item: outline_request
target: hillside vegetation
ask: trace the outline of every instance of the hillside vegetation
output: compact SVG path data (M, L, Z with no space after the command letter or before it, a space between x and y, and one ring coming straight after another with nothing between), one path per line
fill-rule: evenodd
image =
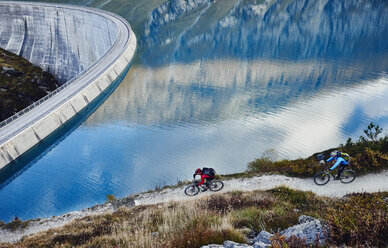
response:
M330 227L329 237L326 243L327 246L347 245L352 246L388 246L388 192L370 194L366 193L349 195L341 199L335 199L324 197L320 197L310 192L295 191L285 187L279 187L268 191L240 192L239 191L215 195L186 202L174 202L163 204L126 208L122 207L113 213L86 217L58 229L54 229L25 238L15 244L1 244L2 247L169 247L199 247L203 245L216 243L221 244L227 240L243 243L249 242L247 237L254 235L262 230L266 230L273 233L296 224L300 215L308 215L322 220ZM277 234L272 241L273 247L305 247L303 240L294 239L288 240Z
M44 71L40 68L31 64L30 62L12 53L0 48L0 121L1 121L9 117L38 100L57 88L59 84L55 78L50 74Z
M378 137L382 130L379 126L371 122L364 131L366 137L362 136L356 141L353 141L350 137L345 144L341 144L339 147L326 150L321 152L325 158L329 158L331 152L335 150L341 151L350 154L351 167L359 175L380 171L388 168L388 136L381 138ZM274 173L300 177L311 177L315 175L315 173L324 169L318 162L317 157L318 153L304 159L286 160L277 161L277 153L273 148L264 152L261 157L253 161L248 164L247 174L254 173Z

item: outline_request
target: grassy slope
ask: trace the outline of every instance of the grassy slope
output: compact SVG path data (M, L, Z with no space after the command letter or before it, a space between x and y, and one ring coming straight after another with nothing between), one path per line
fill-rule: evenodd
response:
M86 217L78 221L69 224L62 228L54 229L25 238L15 246L19 247L168 247L198 247L202 245L213 243L222 243L226 240L231 240L242 243L246 242L246 235L253 232L257 233L263 229L275 233L297 223L298 216L305 214L324 220L331 227L329 245L336 245L344 244L354 246L370 245L381 246L388 245L388 192L369 194L353 194L341 199L334 199L323 197L319 197L312 193L292 190L284 187L280 187L266 191L244 192L232 192L180 203L173 203L127 208L120 208L112 214ZM287 241L279 237L273 241L273 245L283 246ZM16 244L2 244L1 247L12 247ZM298 241L293 246L304 242Z
M43 71L38 67L33 65L26 60L18 56L0 48L0 121L5 119L38 100L57 88L59 84L53 76Z

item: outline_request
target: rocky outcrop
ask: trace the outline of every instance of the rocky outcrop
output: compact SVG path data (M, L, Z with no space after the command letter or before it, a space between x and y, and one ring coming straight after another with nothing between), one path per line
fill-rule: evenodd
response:
M231 241L226 241L221 245L213 244L205 246L202 246L202 248L251 248L252 246L245 244L241 244Z
M321 222L320 220L312 218L313 217L301 215L298 220L300 224L298 225L293 226L287 229L280 232L281 235L286 237L289 238L292 236L294 236L306 241L307 244L313 244L317 241L322 245L325 241L325 236L327 233L327 231L325 227Z
M298 219L299 224L288 228L280 232L280 235L285 237L286 239L295 238L305 241L306 244L309 245L317 243L320 245L324 245L328 231L326 226L319 220L309 216L301 215ZM211 244L211 245L204 246L201 248L238 248L242 247L251 248L263 248L271 246L274 235L270 233L265 231L261 231L254 240L252 245L242 244L236 243L231 241L227 241L220 245Z
M274 235L268 232L263 230L258 234L254 240L254 244L260 245L261 246L270 245L271 243L271 239L273 236Z
M18 56L0 48L0 121L1 121L16 113L56 89L59 85L56 79L50 74L35 66L26 60Z

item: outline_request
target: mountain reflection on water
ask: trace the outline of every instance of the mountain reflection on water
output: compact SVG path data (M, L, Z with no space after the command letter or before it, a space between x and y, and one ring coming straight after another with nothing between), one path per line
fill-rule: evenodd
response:
M214 61L199 61L189 64L176 64L155 68L139 66L134 66L125 80L111 96L87 121L89 125L95 125L117 121L125 123L136 123L144 125L160 125L186 122L188 123L221 121L231 119L238 119L272 112L276 113L282 106L315 97L319 94L332 94L332 91L342 91L351 92L353 88L346 88L354 85L363 85L366 81L359 81L371 72L361 65L343 66L339 67L335 64L324 62L305 61L292 63L288 61L267 61L261 60L249 61L216 60ZM380 77L376 73L374 77Z
M152 189L157 185L176 183L177 179L190 179L195 168L206 166L213 166L219 174L244 171L247 163L260 155L265 149L274 148L280 153L280 157L290 159L309 156L313 153L345 142L347 137L358 138L368 123L374 121L386 130L388 126L388 15L388 2L375 0L276 1L252 0L174 0L166 2L159 0L84 0L83 4L115 11L128 19L139 37L139 47L136 60L127 76L111 96L77 129L38 160L29 164L25 170L0 189L0 210L0 219L9 220L15 215L24 219L54 215L104 202L108 193L120 197L136 192Z
M230 58L243 60L260 59L304 60L319 59L328 59L348 61L362 61L366 59L372 61L375 55L380 56L387 53L388 17L388 1L344 1L338 0L330 1L326 0L312 1L305 0L287 1L252 1L225 1L234 4L229 8L223 9L224 1L196 1L205 3L198 5L197 12L201 15L199 19L194 19L189 15L184 15L180 12L178 7L173 8L173 3L182 1L172 1L170 8L161 7L155 10L145 29L146 36L143 36L142 45L146 50L141 55L147 65L159 66L166 63L191 62L200 59L226 59ZM179 5L181 10L188 7Z

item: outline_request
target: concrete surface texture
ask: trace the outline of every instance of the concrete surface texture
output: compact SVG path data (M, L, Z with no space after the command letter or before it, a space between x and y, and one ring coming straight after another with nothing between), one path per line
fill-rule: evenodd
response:
M4 167L43 140L82 110L113 83L121 79L126 72L130 65L136 49L136 38L129 24L121 17L105 11L75 6L55 4L18 2L0 2L1 8L20 13L22 8L27 14L21 19L35 19L35 13L43 23L53 23L51 27L56 27L52 37L60 37L59 33L68 33L68 40L71 36L80 43L74 43L77 50L76 57L82 59L78 61L96 60L86 70L79 74L69 83L65 84L63 89L42 103L5 126L0 128L0 170ZM31 60L36 56L42 59L52 55L54 58L43 60L54 67L65 61L70 65L74 55L70 50L74 49L71 41L54 42L54 40L42 46L36 39L31 50L27 49L32 56ZM31 26L27 33L27 37L11 37L12 43L6 42L10 48L14 45L21 51L25 51L22 44L27 44L28 37L38 37L43 31ZM78 34L83 30L87 32L91 30L98 30L98 26L105 24L106 33L100 31L93 34L100 44L96 45L89 40L92 36ZM49 52L42 55L33 47L48 46ZM66 24L72 17L72 13L76 13L74 18L82 18L78 21ZM6 27L15 29L18 25L5 26L0 24L1 34ZM59 55L59 51L65 51L69 58ZM57 20L63 17L63 26L59 25L61 21ZM97 58L99 53L104 53L101 58ZM13 22L17 23L21 20L16 18ZM97 36L105 36L105 38L97 38ZM111 25L113 31L108 31ZM75 36L69 34L76 32ZM21 32L13 32L18 35ZM105 46L107 51L101 48ZM81 28L82 24L86 26ZM73 30L69 31L71 26ZM7 20L2 18L4 22ZM110 41L111 45L107 45Z
M113 44L117 37L118 31L117 27L113 21L97 13L83 9L64 8L60 6L52 6L20 4L10 4L6 2L0 2L0 47L21 56L29 61L54 75L60 83L64 83L85 69L104 54Z

